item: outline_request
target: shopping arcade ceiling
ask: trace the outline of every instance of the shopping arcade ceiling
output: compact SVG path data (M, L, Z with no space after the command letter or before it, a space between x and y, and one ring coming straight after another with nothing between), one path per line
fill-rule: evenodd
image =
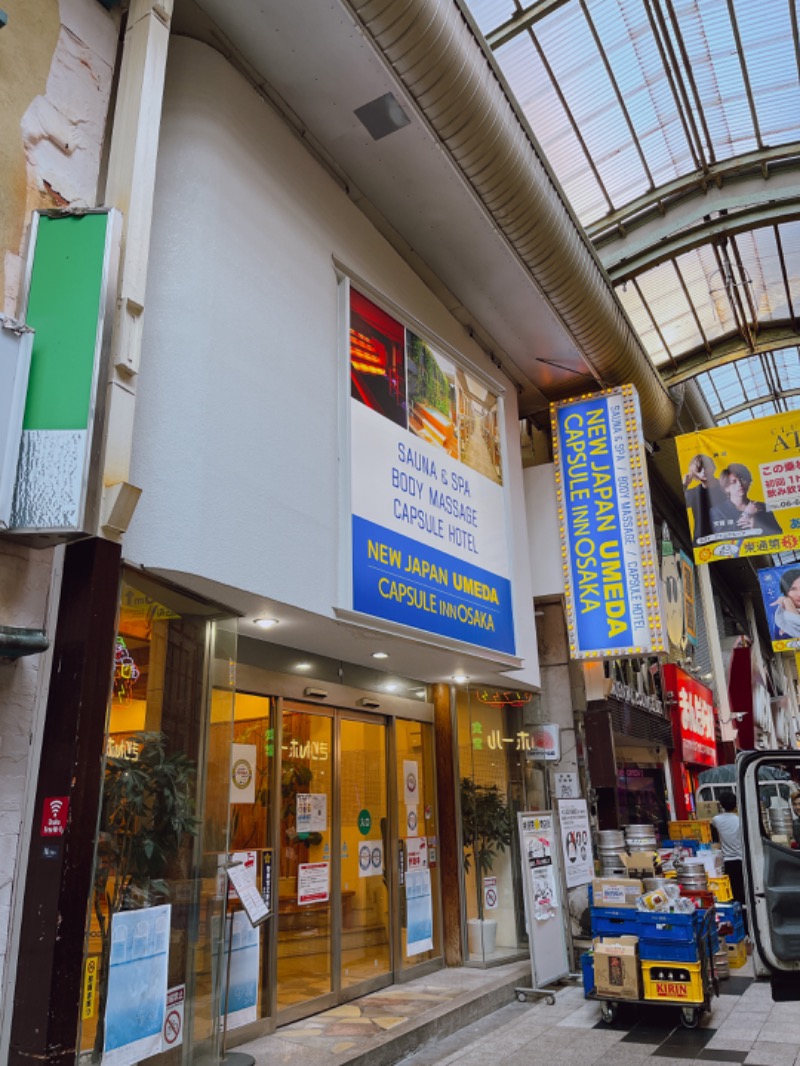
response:
M525 6L513 0L464 0L518 108L544 153L576 216L592 242L647 353L669 386L696 377L715 420L723 424L800 406L800 357L797 346L800 299L800 66L797 0L542 0Z

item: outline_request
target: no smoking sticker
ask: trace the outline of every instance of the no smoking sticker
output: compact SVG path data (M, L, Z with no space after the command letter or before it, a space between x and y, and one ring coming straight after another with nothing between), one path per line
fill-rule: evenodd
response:
M162 1034L162 1051L179 1046L183 1041L184 1004L185 1000L185 985L179 985L167 991L165 1018Z

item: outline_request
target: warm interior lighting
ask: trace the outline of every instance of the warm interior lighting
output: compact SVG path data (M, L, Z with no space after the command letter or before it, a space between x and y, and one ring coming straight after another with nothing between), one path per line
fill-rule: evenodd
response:
M381 651L377 651L371 654L374 659L384 659L388 658L388 653Z
M254 624L260 628L267 629L272 628L279 624L279 620L275 618L258 618L254 620Z

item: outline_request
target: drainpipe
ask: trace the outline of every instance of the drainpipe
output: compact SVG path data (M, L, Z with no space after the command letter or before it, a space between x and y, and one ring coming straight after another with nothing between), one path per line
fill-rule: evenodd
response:
M633 329L585 233L576 221L529 128L510 100L492 60L484 50L472 25L454 0L347 0L348 6L379 53L394 72L459 169L567 329L598 380L607 385L634 384L639 394L645 436L654 440L664 437L674 424L675 406Z

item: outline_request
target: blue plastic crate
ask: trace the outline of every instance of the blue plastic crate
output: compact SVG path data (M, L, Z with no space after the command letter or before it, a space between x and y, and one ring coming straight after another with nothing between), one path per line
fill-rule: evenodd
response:
M591 924L593 936L600 936L639 935L638 918L638 911L628 908L591 907Z
M581 967L583 979L583 984L585 999L595 990L594 966L594 958L592 952L584 952L581 957Z
M644 961L689 962L697 962L700 958L699 943L695 940L682 943L676 941L652 940L639 939L639 951L640 959Z
M686 943L697 940L700 926L697 912L687 914L679 913L652 912L637 912L638 926L638 934L641 938L653 941L681 943Z

